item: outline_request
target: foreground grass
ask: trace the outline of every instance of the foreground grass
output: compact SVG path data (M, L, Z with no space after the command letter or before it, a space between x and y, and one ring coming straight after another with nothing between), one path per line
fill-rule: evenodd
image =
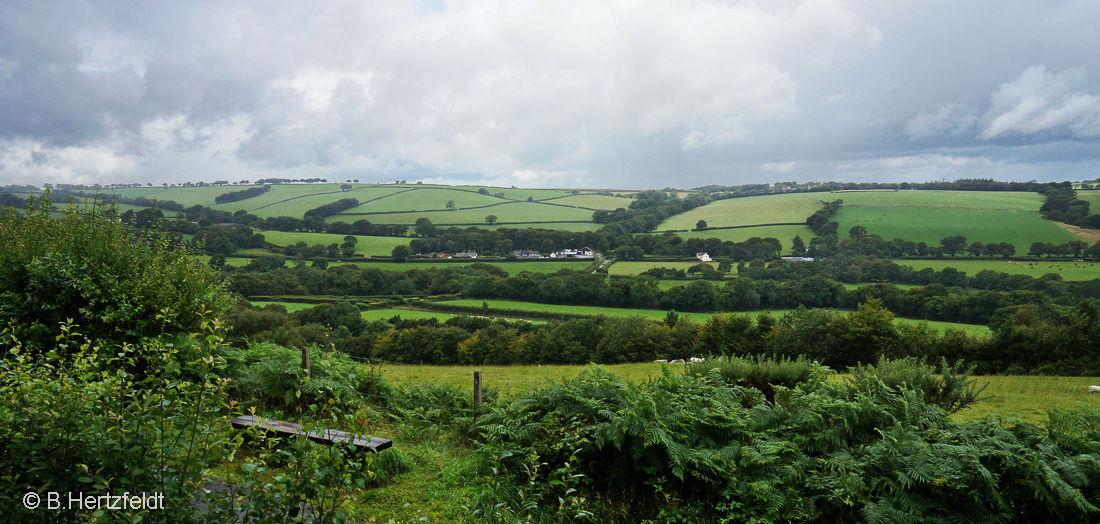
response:
M1100 408L1100 394L1090 394L1087 386L1100 383L1099 377L1005 376L978 376L979 384L990 383L985 395L989 398L952 416L955 421L962 422L982 419L989 415L1017 418L1032 423L1041 423L1046 420L1049 409L1074 409L1079 403L1094 408ZM527 389L551 382L559 382L573 378L588 366L417 366L391 365L383 368L383 377L392 383L431 384L447 385L472 390L474 369L481 369L483 387L488 391L495 391L505 398ZM602 366L625 380L639 382L661 374L666 367L675 372L682 372L683 364L638 363Z

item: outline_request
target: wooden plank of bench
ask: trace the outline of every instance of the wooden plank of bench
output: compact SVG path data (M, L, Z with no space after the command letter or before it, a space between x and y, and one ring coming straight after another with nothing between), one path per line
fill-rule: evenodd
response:
M314 430L307 433L300 424L286 422L260 417L247 415L233 418L230 423L237 429L242 429L248 427L260 427L271 436L304 436L315 442L327 445L337 442L350 442L360 450L380 451L392 447L392 440L372 437L368 440L363 438L358 434L335 430Z

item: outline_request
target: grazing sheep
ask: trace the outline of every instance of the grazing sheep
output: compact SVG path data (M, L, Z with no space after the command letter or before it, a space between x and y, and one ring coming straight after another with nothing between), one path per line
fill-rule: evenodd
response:
M1092 393L1100 393L1100 386L1094 385L1090 386L1089 387L1089 392Z
M703 358L693 357L691 357L688 362L695 363L703 362L704 360Z
M676 359L669 362L672 363L676 364L679 363L684 363L686 362L682 359Z
M668 360L666 359L658 359L653 362L660 363L668 363Z

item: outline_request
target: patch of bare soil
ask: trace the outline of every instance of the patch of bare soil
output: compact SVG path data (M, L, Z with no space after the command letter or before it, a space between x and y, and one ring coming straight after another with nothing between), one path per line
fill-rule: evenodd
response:
M1056 222L1061 228L1068 232L1077 236L1083 240L1091 244L1098 242L1100 242L1100 230L1094 229L1089 229L1058 222Z

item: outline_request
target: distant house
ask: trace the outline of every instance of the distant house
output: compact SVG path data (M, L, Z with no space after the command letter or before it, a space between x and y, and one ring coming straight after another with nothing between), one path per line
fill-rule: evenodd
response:
M815 259L812 257L796 257L793 256L789 257L781 257L782 260L790 262L813 262Z
M453 255L454 258L470 258L477 259L479 255L475 252L460 252Z
M713 260L712 259L707 252L697 252L695 256L696 256L696 258L702 262L710 262Z
M550 256L554 258L595 258L595 252L589 248L585 247L580 249L566 249L552 253Z
M537 251L527 250L514 250L512 255L518 258L541 258L541 254Z

